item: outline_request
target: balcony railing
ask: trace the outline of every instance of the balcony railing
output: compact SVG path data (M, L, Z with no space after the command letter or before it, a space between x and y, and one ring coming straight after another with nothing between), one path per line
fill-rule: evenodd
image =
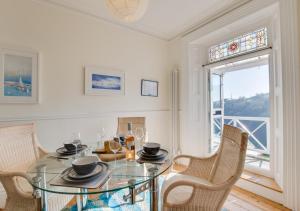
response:
M270 119L267 117L252 117L230 116L224 116L224 122L221 121L221 116L215 116L213 123L214 125L213 132L214 137L213 141L213 145L217 145L220 140L222 124L232 125L240 128L249 134L248 151L252 151L268 156L270 153Z

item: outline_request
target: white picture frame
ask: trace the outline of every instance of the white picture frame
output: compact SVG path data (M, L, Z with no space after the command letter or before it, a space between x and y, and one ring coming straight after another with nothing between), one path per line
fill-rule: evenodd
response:
M31 50L20 48L9 48L0 46L0 103L7 104L22 103L35 104L39 103L39 77L38 62L39 56L38 52Z
M141 96L147 96L154 97L158 97L158 89L159 83L158 81L143 79L141 81Z
M89 66L85 66L85 95L125 95L125 73L121 71L112 68L95 66L87 65Z

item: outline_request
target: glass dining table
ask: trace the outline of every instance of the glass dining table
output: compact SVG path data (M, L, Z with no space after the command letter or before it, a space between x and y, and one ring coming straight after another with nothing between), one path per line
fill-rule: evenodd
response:
M125 189L127 189L122 198L123 202L129 204L134 205L136 201L136 196L146 191L149 191L150 201L150 210L156 211L159 210L159 190L158 177L165 172L166 172L171 165L170 159L166 158L163 163L140 163L136 161L119 160L110 162L107 163L111 172L109 179L100 187L91 189L87 188L82 188L68 187L52 185L51 182L54 178L59 177L64 170L72 166L72 162L76 157L70 157L63 159L57 158L51 153L38 160L28 169L27 174L30 182L34 189L34 196L41 200L41 209L44 211L48 211L48 194L51 193L75 195L77 206L77 210L83 210L87 209L87 203L89 195L100 194L107 194ZM81 154L80 156L92 155L91 149L90 152Z

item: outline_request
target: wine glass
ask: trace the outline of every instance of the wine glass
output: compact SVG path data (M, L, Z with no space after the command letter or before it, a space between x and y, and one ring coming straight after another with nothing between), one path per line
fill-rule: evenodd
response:
M101 133L97 133L96 140L98 150L99 149L104 148L104 141L103 141Z
M102 128L101 128L100 132L97 133L96 138L96 144L98 145L95 147L99 149L104 148L104 143L106 136L106 132L104 127Z
M120 141L119 143L119 139L113 140L113 139L109 141L109 146L110 150L114 153L115 161L115 168L116 166L116 153L120 150L121 146Z
M145 128L141 127L137 127L134 131L134 135L136 139L136 143L137 151L141 149L142 143L143 138L144 140L145 134Z
M81 136L80 132L76 132L78 133L73 133L73 142L72 143L75 147L75 154L76 152L75 157L77 157L78 150L78 146L81 145Z
M99 133L101 140L101 142L104 142L104 140L106 137L106 131L104 127L102 127L100 133Z

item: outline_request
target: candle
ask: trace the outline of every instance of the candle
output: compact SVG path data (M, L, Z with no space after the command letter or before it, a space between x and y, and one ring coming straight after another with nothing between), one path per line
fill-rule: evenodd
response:
M131 161L135 160L135 150L131 150L133 149L129 150L127 148L126 153L126 159Z

